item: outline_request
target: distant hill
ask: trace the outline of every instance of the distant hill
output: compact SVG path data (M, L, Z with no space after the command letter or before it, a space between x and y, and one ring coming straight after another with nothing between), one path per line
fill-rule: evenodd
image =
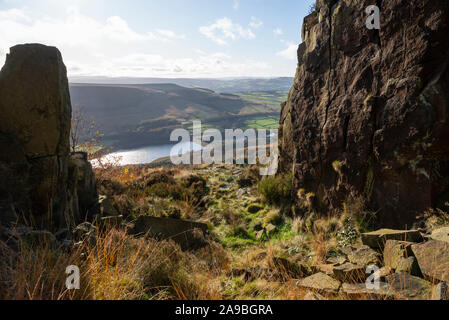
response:
M175 84L143 84L139 85L99 84L77 84L71 83L70 90L72 105L84 105L88 112L100 126L105 135L105 141L119 149L128 149L151 145L168 143L170 134L175 128L191 128L193 120L202 120L203 128L210 127L219 129L230 128L244 128L252 124L259 124L263 126L277 126L279 119L280 106L275 104L259 103L255 99L247 100L235 94L221 94L208 89L183 87ZM256 93L252 93L253 98Z
M190 88L203 88L215 91L215 92L224 93L250 92L255 91L289 91L292 85L294 78L289 77L269 78L249 78L227 79L200 79L178 78L173 79L153 78L119 78L97 77L71 77L69 82L78 83L105 84L163 84L167 82Z

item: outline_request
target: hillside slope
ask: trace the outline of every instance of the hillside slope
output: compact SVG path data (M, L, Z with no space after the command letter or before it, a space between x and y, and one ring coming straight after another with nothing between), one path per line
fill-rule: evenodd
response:
M235 94L219 94L207 89L193 88L187 88L172 84L115 85L70 84L70 92L73 105L84 105L88 112L102 128L107 142L114 144L116 148L124 149L155 144L163 144L168 142L171 131L178 128L190 128L193 120L201 120L204 126L211 126L218 129L240 127L246 127L246 121L253 120L258 117L278 117L279 108L274 106L245 100Z
M111 85L124 84L136 85L134 84L151 84L172 83L180 86L194 88L206 88L221 93L232 93L258 91L287 91L289 90L294 79L291 77L267 78L229 79L206 79L184 78L163 79L161 78L131 78L121 77L117 78L101 77L78 76L76 77L71 77L69 82L76 83L103 84Z

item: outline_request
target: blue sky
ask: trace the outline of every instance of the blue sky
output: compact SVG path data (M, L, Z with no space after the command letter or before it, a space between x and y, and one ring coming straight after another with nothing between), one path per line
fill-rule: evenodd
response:
M56 46L61 50L70 75L149 77L235 77L250 76L269 77L294 75L296 66L296 49L300 41L302 21L314 0L87 0L0 0L0 63L3 64L5 55L11 46L18 43L37 42Z

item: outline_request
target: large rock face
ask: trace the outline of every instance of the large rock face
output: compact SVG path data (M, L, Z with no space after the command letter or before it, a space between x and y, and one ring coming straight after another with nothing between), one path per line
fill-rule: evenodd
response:
M317 210L324 213L338 209L349 194L354 193L364 196L373 210L378 212L379 224L388 227L412 226L415 216L428 208L442 204L449 199L449 128L448 124L449 106L449 1L415 0L376 1L381 10L381 30L366 28L366 9L374 1L362 0L319 1L316 11L304 19L302 36L304 41L299 47L296 77L287 101L282 107L280 131L280 169L285 172L294 172L295 199L300 188L316 194Z
M71 105L66 70L60 53L56 48L35 44L28 44L12 47L0 75L0 221L7 222L23 219L33 223L57 225L77 220L80 215L76 186L78 182L73 169L69 171L69 167L81 167L70 158L69 139L71 116ZM93 200L95 191L91 183L88 192ZM86 164L90 167L86 170L92 175L90 165Z

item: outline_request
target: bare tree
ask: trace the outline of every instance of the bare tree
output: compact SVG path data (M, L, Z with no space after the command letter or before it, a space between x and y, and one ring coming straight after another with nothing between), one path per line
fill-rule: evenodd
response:
M87 111L84 106L75 105L73 109L71 125L70 140L71 148L72 152L86 152L89 160L94 160L96 167L106 169L120 165L121 157L110 155L114 147L105 147L102 142L104 135L100 130L100 126L96 123L92 117L88 117Z
M75 105L73 109L72 116L71 125L70 140L71 148L72 152L82 151L88 153L89 158L95 158L97 153L105 147L100 143L104 135L100 131L100 127L96 123L92 117L88 117L86 108L83 106Z

